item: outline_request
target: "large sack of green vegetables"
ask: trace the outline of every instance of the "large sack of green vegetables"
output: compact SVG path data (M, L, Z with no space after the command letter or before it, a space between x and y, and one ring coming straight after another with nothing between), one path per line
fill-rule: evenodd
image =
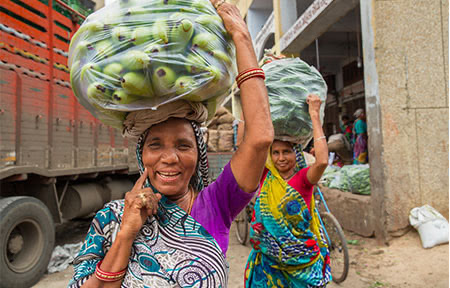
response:
M127 112L143 109L156 109L160 105L180 99L203 103L208 107L210 118L214 115L215 109L228 94L236 75L235 54L234 46L228 36L221 19L209 0L118 0L88 16L71 41L69 55L72 88L80 103L98 118L109 125L120 128Z
M348 180L348 187L349 191L355 194L367 195L371 195L370 175L370 171L369 164L362 165L346 165L341 169L341 173L346 173Z
M338 166L332 165L327 166L327 167L322 175L320 180L319 183L327 187L329 187L330 184L333 179L335 178L336 174L340 173L340 169L342 169Z
M320 183L325 186L333 189L337 189L346 192L350 192L354 194L369 195L371 194L370 176L370 168L368 164L363 165L346 165L341 168L334 166L328 166L321 178Z
M335 189L346 192L350 192L349 181L350 181L347 174L341 169L331 174L333 175L328 175L330 176L330 180L328 185L325 185L331 189Z
M262 67L265 73L266 77L265 83L268 91L271 115L275 133L275 139L301 144L305 147L312 137L312 124L307 105L306 99L309 94L315 94L319 96L322 101L320 112L320 117L323 122L326 97L327 95L327 86L321 74L313 67L298 58L285 58L266 62Z

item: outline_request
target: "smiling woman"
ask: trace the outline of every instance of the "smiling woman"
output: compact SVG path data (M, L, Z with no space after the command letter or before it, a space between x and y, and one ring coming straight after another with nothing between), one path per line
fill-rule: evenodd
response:
M268 150L273 140L273 127L271 122L267 94L263 79L264 75L259 68L247 27L236 7L223 1L211 0L223 20L226 30L235 43L243 112L246 122L244 138L239 148L216 180L208 186L208 168L205 145L199 124L207 120L207 109L202 103L179 100L161 106L156 110L142 110L129 112L123 123L123 135L137 143L136 154L141 175L132 190L126 194L125 199L110 202L95 216L83 246L73 262L75 274L68 287L227 287L228 265L225 256L228 248L229 232L232 221L253 197L258 188Z
M283 141L275 140L271 148L271 157L274 164L280 174L285 181L289 181L293 177L295 173L294 169L296 162L295 153L292 148L292 144L288 142Z
M195 135L190 123L187 120L178 118L170 118L165 122L152 126L148 132L144 145L142 158L144 165L148 170L150 182L160 193L167 196L171 200L176 202L183 198L183 203L192 198L188 185L197 165L198 155L198 150Z

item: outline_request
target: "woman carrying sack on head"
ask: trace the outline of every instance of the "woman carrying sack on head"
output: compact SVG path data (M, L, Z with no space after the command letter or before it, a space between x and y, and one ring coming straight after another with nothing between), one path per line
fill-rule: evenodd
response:
M141 175L132 190L126 194L125 199L108 203L94 218L83 246L73 262L75 273L68 287L227 287L228 265L225 257L228 245L229 231L232 221L251 199L258 188L268 150L273 140L273 131L263 73L249 75L248 71L259 71L249 32L236 7L223 1L211 1L222 18L227 31L235 42L243 111L246 122L244 139L239 148L216 181L208 185L206 147L198 125L207 119L207 109L200 103L193 103L181 100L160 106L157 110L142 110L128 113L124 126L124 136L137 141L136 153Z
M327 166L328 158L328 149L319 117L319 112L321 101L316 95L309 95L307 101L312 122L316 160L312 167L306 167L302 153L301 148L291 142L276 140L272 144L261 182L261 191L256 201L255 208L251 224L251 242L253 247L247 263L245 275L245 287L324 287L331 280L329 254L327 247L314 206L313 189L321 177Z
M275 139L270 149L262 179L260 183L261 189L255 203L251 224L250 241L253 247L246 264L245 279L245 287L325 287L331 279L329 251L317 213L313 195L313 186L317 184L328 164L328 147L322 128L323 113L327 90L325 82L317 70L297 58L278 59L270 57L267 65L262 66L266 74L266 86L268 90L271 115L274 127ZM310 140L314 143L316 161L308 168L302 152L302 146L306 146Z

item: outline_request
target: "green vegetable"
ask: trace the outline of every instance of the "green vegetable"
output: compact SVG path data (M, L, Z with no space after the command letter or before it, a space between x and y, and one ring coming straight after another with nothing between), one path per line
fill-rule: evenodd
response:
M331 188L336 189L347 192L351 192L355 194L367 195L371 195L370 184L370 169L368 164L364 165L347 165L341 168L334 166L329 166L325 171L321 179L321 183L325 186Z
M236 74L235 51L233 42L227 35L221 18L209 0L117 0L88 17L70 42L69 61L72 88L80 103L99 119L112 126L120 127L124 118L124 111L150 109L178 99L201 102L213 113L229 93Z
M309 94L315 94L319 96L322 101L320 112L321 120L323 120L327 90L326 83L318 71L313 67L304 62L298 58L284 58L286 59L276 60L262 66L266 76L265 82L268 91L270 107L276 138L295 142L306 146L309 141L312 137L312 125L308 110L306 99Z
M369 195L371 194L370 185L370 169L368 164L363 165L348 165L343 167L344 174L346 173L349 179L349 191L355 194Z
M351 240L347 240L347 244L354 245L359 245L359 241L355 239Z

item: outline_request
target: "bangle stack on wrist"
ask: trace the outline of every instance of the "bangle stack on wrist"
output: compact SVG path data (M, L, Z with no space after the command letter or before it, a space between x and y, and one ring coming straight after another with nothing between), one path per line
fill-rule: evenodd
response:
M261 79L265 80L265 75L264 71L260 68L253 68L245 70L242 72L240 72L236 78L236 80L238 88L240 88L240 85L245 81L251 78L256 77L263 78Z
M118 281L124 278L125 274L126 274L127 268L117 272L108 272L101 270L100 266L101 266L103 260L102 260L98 262L96 266L95 275L98 280L105 282L113 282Z

